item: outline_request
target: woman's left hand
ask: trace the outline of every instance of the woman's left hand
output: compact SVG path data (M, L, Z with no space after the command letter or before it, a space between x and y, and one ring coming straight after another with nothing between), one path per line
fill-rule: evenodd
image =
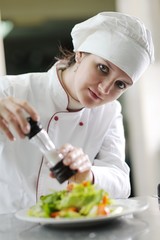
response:
M77 170L77 173L72 177L68 180L74 182L79 183L83 181L88 181L93 182L93 174L91 170L91 166L92 166L90 161L88 155L84 153L82 149L80 148L75 147L70 144L64 144L59 150L60 153L64 156L63 163L67 166L74 170Z

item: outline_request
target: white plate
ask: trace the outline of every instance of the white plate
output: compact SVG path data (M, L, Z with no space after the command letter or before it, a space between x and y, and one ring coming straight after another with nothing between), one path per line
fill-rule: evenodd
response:
M142 198L131 198L127 199L116 200L115 199L116 203L115 206L114 204L115 210L113 213L108 216L87 218L88 217L70 219L64 218L64 219L44 218L40 218L27 216L27 213L28 209L24 209L19 211L15 214L16 217L21 220L30 222L50 225L57 226L63 226L61 227L68 226L85 226L101 224L103 222L111 221L126 215L137 213L143 211L148 208L148 203L146 199Z

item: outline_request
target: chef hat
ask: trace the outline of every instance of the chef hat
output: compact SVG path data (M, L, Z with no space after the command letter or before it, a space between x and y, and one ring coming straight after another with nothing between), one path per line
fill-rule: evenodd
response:
M122 13L116 12L102 12L91 18L74 26L71 32L73 42L74 52L79 51L94 54L100 57L113 63L127 74L134 82L140 78L149 65L154 59L154 49L151 34L146 28L141 20L135 17L127 15Z

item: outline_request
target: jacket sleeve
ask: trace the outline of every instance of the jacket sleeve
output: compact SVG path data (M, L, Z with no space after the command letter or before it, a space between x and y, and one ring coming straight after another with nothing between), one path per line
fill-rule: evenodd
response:
M130 180L129 173L130 175L130 170L125 160L125 143L123 123L122 116L120 112L112 119L111 124L106 134L102 145L100 150L95 159L93 164L92 169L94 176L94 183L100 187L106 190L112 198L125 198L129 197L130 193Z

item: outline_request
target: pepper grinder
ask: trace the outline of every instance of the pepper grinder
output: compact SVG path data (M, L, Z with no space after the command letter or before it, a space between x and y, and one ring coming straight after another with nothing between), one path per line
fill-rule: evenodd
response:
M75 174L77 173L77 170L74 170L70 169L70 167L63 164L63 155L59 153L58 152L55 147L49 136L45 130L43 128L40 122L35 121L30 117L28 117L27 120L30 125L30 131L27 135L27 136L32 143L39 147L40 151L43 153L47 160L50 167L50 171L54 174L54 176L58 181L59 183L63 183Z

